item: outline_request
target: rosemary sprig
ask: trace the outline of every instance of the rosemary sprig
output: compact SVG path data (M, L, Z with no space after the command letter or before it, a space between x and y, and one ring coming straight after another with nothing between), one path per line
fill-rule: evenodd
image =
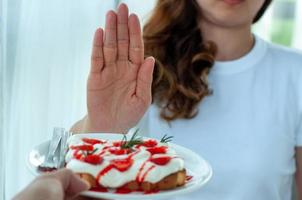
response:
M126 135L124 135L121 143L121 148L124 149L130 149L134 146L140 144L144 143L143 142L143 139L137 135L139 130L140 129L137 129L128 142Z
M167 135L166 133L160 141L162 143L167 143L172 141L173 136L167 136Z
M91 153L88 153L88 155L91 155L95 153L98 149L99 148L95 148Z
M89 155L91 155L95 153L98 149L99 148L95 148L94 150L90 152L88 151L81 150L84 156L87 157Z

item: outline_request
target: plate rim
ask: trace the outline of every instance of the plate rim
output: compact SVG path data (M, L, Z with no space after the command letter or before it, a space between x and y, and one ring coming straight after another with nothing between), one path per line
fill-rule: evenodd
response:
M212 178L213 174L213 169L209 162L203 158L203 157L192 150L186 147L170 142L169 144L176 147L176 148L183 149L190 152L190 154L197 158L198 158L198 162L202 163L208 168L208 172L204 179L200 183L187 187L183 186L180 190L171 190L165 191L161 193L145 194L140 193L138 194L133 193L127 194L106 193L90 191L85 191L79 194L88 197L98 198L121 199L151 199L149 198L164 199L170 197L174 195L183 195L195 191L200 188L207 184ZM37 167L30 163L30 156L34 149L36 149L40 146L47 145L50 141L50 139L42 142L38 144L33 146L29 152L26 157L26 166L29 171L36 177L43 174L38 172ZM101 135L106 137L107 136L117 137L123 135L120 133L81 133L75 135L86 136L99 136ZM141 136L145 139L154 139L158 140L159 139L143 136Z

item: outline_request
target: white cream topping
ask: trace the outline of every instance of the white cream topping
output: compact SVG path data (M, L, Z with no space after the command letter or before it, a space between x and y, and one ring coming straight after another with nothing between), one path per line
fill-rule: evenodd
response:
M99 184L105 187L112 188L117 188L122 186L129 182L136 180L137 176L140 181L145 174L144 181L152 183L156 183L158 182L167 176L184 169L184 162L182 158L177 157L175 150L171 148L168 144L158 142L157 147L163 146L167 146L167 152L164 154L157 154L151 155L151 153L147 151L147 147L142 146L138 151L132 158L134 162L128 170L122 172L114 168L110 170L102 176L99 181ZM101 164L94 165L74 158L74 154L75 150L69 149L65 159L67 164L66 168L70 169L77 173L86 173L90 174L95 178L97 178L98 174L104 169L109 166L111 160L122 159L128 158L130 154L122 155L114 155L107 151L102 155L103 161ZM165 157L171 157L171 160L167 164L163 165L158 165L154 163L149 160L152 155L152 158ZM81 140L83 139L72 136L68 141L69 147L86 144ZM93 154L97 154L101 153L103 148L108 146L112 146L113 141L109 141L104 144L97 144L93 145L96 150ZM151 166L153 169L148 171Z

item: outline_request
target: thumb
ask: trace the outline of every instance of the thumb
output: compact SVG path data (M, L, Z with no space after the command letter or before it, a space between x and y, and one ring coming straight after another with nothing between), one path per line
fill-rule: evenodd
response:
M75 174L70 170L66 169L63 169L58 171L53 174L61 183L65 193L65 199L68 198L76 196L80 193L89 189L89 185L84 181L77 175Z
M153 57L149 57L145 59L138 72L137 83L136 93L138 97L142 99L146 99L151 101L151 95L152 83L154 67L155 63L155 59Z

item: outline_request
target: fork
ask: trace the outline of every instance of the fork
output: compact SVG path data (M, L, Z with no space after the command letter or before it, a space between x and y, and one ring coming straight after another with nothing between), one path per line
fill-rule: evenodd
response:
M48 152L45 161L39 166L39 170L44 171L50 171L58 168L59 163L60 159L60 145L59 145L65 132L64 128L54 128L54 129L51 141L50 142Z
M67 152L68 146L68 139L72 134L71 132L65 131L64 132L62 136L60 144L59 159L58 163L57 168L61 168L64 167L65 163L65 156Z

